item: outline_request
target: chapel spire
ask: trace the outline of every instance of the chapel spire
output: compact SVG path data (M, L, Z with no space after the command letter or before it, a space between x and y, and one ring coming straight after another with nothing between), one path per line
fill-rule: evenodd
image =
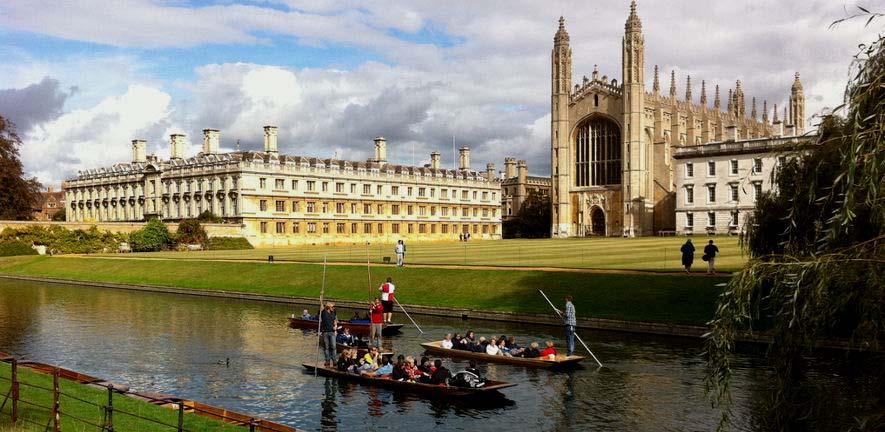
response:
M756 121L757 117L756 103L756 99L754 96L752 99L751 118Z
M637 13L637 5L635 0L632 0L630 8L630 14L625 24L625 29L627 33L636 32L641 32L642 25Z
M675 99L676 97L676 87L675 70L671 70L671 74L670 93L670 97Z
M767 100L763 100L762 116L762 120L763 124L768 124L768 115Z
M707 104L707 98L705 84L705 80L702 80L701 90L700 99L700 105L705 108L706 108Z
M718 83L717 85L715 85L714 103L714 107L717 111L721 109L720 95L720 91Z
M659 69L658 65L655 65L654 69L653 84L653 93L657 95L660 91L659 74Z
M692 102L692 97L691 78L688 74L686 84L685 101L690 102L688 103Z

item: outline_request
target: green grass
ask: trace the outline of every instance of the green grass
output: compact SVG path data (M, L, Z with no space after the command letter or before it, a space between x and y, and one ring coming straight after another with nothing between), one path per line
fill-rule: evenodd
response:
M406 262L417 264L519 266L664 271L681 271L680 249L686 237L643 237L639 238L523 239L486 241L421 243L407 243ZM320 263L326 255L331 262L366 262L366 245L325 245L318 239L317 244L292 247L229 251L174 252L144 253L138 256L199 259L233 259L266 260L268 255L274 255L276 260L311 261ZM721 236L712 238L721 250L717 260L717 270L734 271L742 267L747 258L741 254L738 238ZM384 256L394 257L393 243L373 243L368 247L371 261L381 263ZM707 237L699 236L692 239L696 246L695 266L699 270L707 264L700 259Z
M18 367L18 376L20 381L19 424L16 428L11 428L11 401L7 402L0 414L0 431L43 431L52 414L46 409L33 406L51 407L52 401L52 394L50 390L53 384L52 376L34 372L24 367ZM106 405L108 400L107 391L60 379L59 384L60 391L61 431L96 431L101 429L74 419L75 417L96 424L102 424L103 414L102 406ZM177 426L178 411L153 405L115 393L113 401L115 411L114 424L116 430L126 431L174 430L123 413L131 413L172 426ZM190 431L242 431L243 429L235 426L192 414L184 414L184 428ZM11 364L0 362L0 400L10 391ZM82 401L86 401L100 405L96 406Z
M588 273L527 270L450 269L405 267L400 269L392 267L372 267L372 294L384 278L392 276L398 287L397 298L401 303L483 310L536 313L550 313L550 309L536 290L543 289L557 303L567 294L574 294L579 315L601 318L693 324L703 324L713 316L715 299L722 290L714 285L727 279L718 277L651 274ZM240 262L43 257L11 257L0 259L0 273L108 282L162 285L198 289L211 289L279 295L319 297L323 266L313 264L271 264L256 262ZM365 266L328 266L326 296L334 299L363 300L369 296Z

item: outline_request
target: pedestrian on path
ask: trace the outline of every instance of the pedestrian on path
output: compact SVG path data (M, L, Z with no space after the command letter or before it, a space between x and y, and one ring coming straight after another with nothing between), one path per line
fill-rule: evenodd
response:
M379 298L375 297L374 302L369 302L370 313L371 319L369 341L370 346L374 345L376 347L380 348L382 343L383 313L384 309Z
M324 354L325 358L324 365L329 366L333 365L337 358L336 345L336 330L338 326L337 316L335 311L333 302L326 302L324 309L319 313L321 337L324 347Z
M686 273L690 273L694 255L695 249L692 243L691 239L687 239L685 243L682 246L680 250L682 254L682 264Z
M405 246L402 240L398 240L398 241L395 247L396 261L396 265L401 268L404 264Z
M716 255L719 251L718 247L714 243L712 239L707 243L709 244L704 248L704 257L708 264L708 269L707 274L712 275L716 273L715 266L715 259Z
M392 323L392 313L393 309L395 286L392 281L392 277L388 277L385 282L378 288L381 293L381 302L384 314L383 321L385 323Z
M570 295L565 295L565 312L557 310L563 317L564 322L567 347L567 356L571 356L574 352L575 345L574 345L576 321L576 311L573 303L573 297Z

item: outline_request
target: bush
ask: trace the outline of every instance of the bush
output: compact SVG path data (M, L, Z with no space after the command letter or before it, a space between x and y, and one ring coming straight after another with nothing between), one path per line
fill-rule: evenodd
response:
M222 223L224 219L214 214L209 210L205 210L197 216L197 221L204 223Z
M209 250L236 250L255 249L245 238L239 237L213 237L209 238L208 247Z
M87 230L69 230L60 226L51 226L47 227L37 226L27 226L22 228L6 228L0 235L0 243L16 241L28 244L46 245L48 249L54 253L91 253L116 250L121 242L127 241L128 236L124 234L114 234L107 231L100 231L94 226Z
M129 238L131 249L136 252L157 251L167 249L173 243L173 239L165 224L157 219L151 219L144 228L130 234Z
M63 208L61 210L53 214L51 218L52 221L58 221L62 222L66 221L66 210L67 209Z
M191 244L199 244L203 245L207 243L208 236L205 230L197 219L183 219L179 224L176 236L178 243Z
M0 243L0 257L5 256L33 255L37 255L39 253L31 247L31 245L24 242L18 241L12 241L8 242Z

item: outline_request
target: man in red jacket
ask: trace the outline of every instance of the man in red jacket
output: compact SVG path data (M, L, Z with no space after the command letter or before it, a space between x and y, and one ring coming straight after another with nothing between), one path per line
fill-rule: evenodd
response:
M384 308L379 298L375 297L374 302L369 303L371 319L369 344L381 348L381 343L383 323Z

